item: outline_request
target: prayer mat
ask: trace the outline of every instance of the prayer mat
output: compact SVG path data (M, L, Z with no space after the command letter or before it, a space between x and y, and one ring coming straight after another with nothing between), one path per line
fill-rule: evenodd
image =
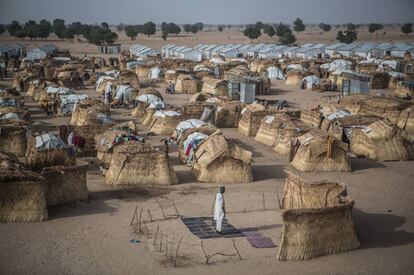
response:
M240 230L244 236L246 236L247 239L252 246L256 248L269 248L276 247L276 246L271 239L265 236L258 231L256 230L246 230L240 229Z
M212 217L188 217L186 218L182 217L181 220L186 225L190 232L201 239L220 238L226 238L243 237L244 235L237 229L229 223L227 219L224 219L222 225L222 234L219 234L215 231L216 227L216 223Z

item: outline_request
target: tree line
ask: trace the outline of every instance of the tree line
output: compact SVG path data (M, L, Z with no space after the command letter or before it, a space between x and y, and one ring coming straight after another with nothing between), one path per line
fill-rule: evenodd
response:
M46 40L52 32L60 39L65 40L72 40L77 36L82 35L89 43L97 45L108 44L114 43L118 37L117 34L110 29L108 23L104 22L99 25L92 25L75 22L68 24L62 19L56 19L51 22L44 20L36 21L30 20L23 24L20 23L16 20L7 25L0 24L0 35L6 31L12 36L21 39L27 39L35 40L37 39ZM261 35L266 34L271 38L276 35L279 39L279 43L286 45L294 44L296 40L294 33L299 34L307 29L301 18L297 18L293 23L291 29L290 25L281 23L277 24L265 24L259 21L254 24L245 25L243 32L245 36L252 40L258 39ZM343 28L337 32L336 38L339 42L346 43L352 43L358 39L358 30L362 25L350 23L339 25L331 25L322 22L317 26L326 33L331 31L332 27ZM149 36L154 35L157 31L157 25L151 21L141 25L128 25L120 24L115 28L119 31L123 31L131 40L135 40L139 34ZM166 41L169 35L178 35L182 30L180 26L172 22L164 22L160 25L160 29L163 39ZM184 24L182 27L185 32L194 34L204 29L204 24L200 22L193 24ZM379 35L379 31L383 30L384 26L378 23L370 23L367 30L372 34ZM401 32L406 35L412 33L413 23L401 24ZM226 25L217 25L217 31L222 32ZM382 31L382 36L386 35L386 31ZM231 29L232 25L227 25ZM206 25L211 28L212 25Z
M252 40L258 39L262 34L267 34L271 38L275 35L279 37L279 43L286 45L290 45L296 42L296 38L293 32L299 33L306 30L306 27L301 18L297 18L293 23L293 31L292 30L289 25L281 23L277 24L265 24L259 21L254 24L246 25L242 33L247 37ZM357 29L362 27L362 25L356 25L351 23L347 23L342 25L333 25L338 28L344 28L344 30L338 30L336 38L340 43L352 43L358 39L358 33ZM372 34L378 31L383 30L384 26L378 23L372 23L368 25L368 31ZM412 33L412 23L408 23L401 25L401 31L406 35ZM332 30L332 25L321 22L318 27L326 33ZM383 37L387 32L383 32Z
M110 30L108 23L104 22L99 25L93 25L83 24L80 22L74 22L70 24L66 24L65 20L61 19L56 19L51 22L44 20L37 22L33 20L30 20L23 24L22 24L15 20L5 26L0 27L0 34L7 30L10 35L17 38L22 39L28 38L32 40L38 40L36 39L46 40L53 32L60 40L72 40L78 35L82 35L89 43L97 45L108 44L114 43L118 37L116 33Z

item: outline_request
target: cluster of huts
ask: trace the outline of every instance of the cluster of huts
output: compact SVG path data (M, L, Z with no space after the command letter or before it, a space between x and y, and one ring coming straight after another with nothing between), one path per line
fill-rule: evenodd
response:
M107 185L172 185L179 181L169 158L169 145L178 146L180 164L189 166L196 180L200 182L233 184L253 181L252 164L252 153L242 141L225 136L219 128L237 128L241 134L267 146L277 154L289 156L289 165L298 171L311 172L352 172L351 157L356 156L379 161L407 161L414 158L414 121L412 95L412 58L407 52L402 58L367 59L338 56L323 56L310 60L297 60L298 53L306 59L306 52L297 48L296 57L266 58L259 45L246 47L234 45L209 54L209 47L196 47L201 56L194 59L185 57L191 50L163 47L163 57L157 56L148 48L134 44L129 52L107 61L100 58L67 59L47 57L40 62L26 60L19 65L20 71L14 74L13 88L0 91L0 222L42 221L48 218L47 206L88 200L86 173L88 165L80 159L85 156L96 157L101 163ZM283 201L281 206L284 225L278 259L283 260L299 260L359 248L352 218L353 200L346 196L346 187L342 184L331 182L310 183L301 178L289 173L286 181ZM284 101L274 102L258 101L256 96L269 94L271 78L284 79L288 85L300 85L307 89L332 90L323 86L323 79L342 86L348 95L310 110L290 106ZM48 115L71 117L68 125L60 125L58 133L38 132L32 123L24 103L28 100L37 102ZM168 104L160 91L152 87L143 88L140 82L144 80L175 87L173 92L190 94L188 102L179 107ZM357 81L368 83L368 88L382 85L394 88L398 97L370 96ZM130 107L132 111L130 122L118 122L111 115L111 107ZM160 135L166 139L164 145L153 146L143 140L145 135ZM76 91L86 87L94 89L104 100L89 97ZM318 56L324 48L319 44L308 47ZM399 76L385 82L377 74L395 75ZM147 127L145 132L138 133L137 122ZM245 51L250 58L241 58L235 53ZM271 46L268 53L282 50ZM222 52L231 53L230 57L223 57Z

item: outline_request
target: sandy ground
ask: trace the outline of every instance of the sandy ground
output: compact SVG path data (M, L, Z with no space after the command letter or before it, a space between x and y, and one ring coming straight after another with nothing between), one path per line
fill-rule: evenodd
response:
M112 187L104 184L104 177L98 174L94 160L90 158L91 168L87 176L90 197L88 201L49 209L50 220L40 223L16 224L0 224L0 274L205 274L412 274L414 269L414 192L412 187L414 175L414 162L377 162L361 159L352 159L353 172L347 173L299 174L310 178L340 181L347 185L349 194L355 201L354 217L358 236L361 242L361 248L350 252L326 256L303 262L281 262L276 259L278 247L265 249L253 248L244 237L236 239L236 245L241 255L242 261L236 256L227 257L218 255L211 259L211 264L207 265L200 246L200 239L190 233L181 220L173 217L176 213L173 203L182 217L209 216L213 199L218 185L195 182L189 167L179 164L177 149L171 148L170 157L181 183L174 186L162 186ZM228 185L225 195L229 222L237 228L256 228L279 246L282 225L276 193L281 199L287 166L287 157L276 154L268 147L255 142L253 138L242 137L236 129L221 129L226 136L240 138L253 152L253 165L254 183ZM327 100L327 96L335 94L309 92L275 81L272 86L273 92L269 99L286 99L291 103L306 107ZM46 116L35 103L28 101L27 104L37 128L56 131L57 125L68 123L69 117L55 118ZM235 254L231 239L222 238L203 241L208 254L220 253ZM146 222L145 234L136 234L130 223L136 207L143 210L142 220ZM178 256L178 269L166 262L164 244L168 241L168 252L174 254L180 237L183 237ZM162 86L158 86L168 104L179 105L188 100L188 94L165 95ZM116 109L112 113L117 120L128 120L130 110ZM140 125L138 130L150 143L161 146L160 136L146 137L144 126ZM159 252L160 235L164 235L163 252ZM160 231L155 247L153 243L157 226ZM157 201L162 205L163 212L169 219L165 221ZM99 97L94 91L86 90L89 95ZM151 212L152 219L160 221L151 222L147 210ZM140 240L138 244L130 243L133 238Z
M226 44L249 44L253 42L243 35L241 31L235 28L230 29L226 29L222 32L214 31L205 31L195 34L182 32L178 35L170 35L167 41L162 40L160 32L150 37L140 34L134 42L126 36L124 32L117 32L118 36L117 43L122 43L122 50L128 50L130 45L137 44L141 44L159 50L165 45L170 44L185 45L191 47L201 44L215 44L219 45ZM30 40L16 41L29 48L35 47L48 43L52 43L63 49L69 49L71 53L75 55L94 54L98 54L98 47L87 43L84 38L75 38L72 42L62 41L52 34L47 41L30 41ZM383 31L387 32L384 37L382 31L377 35L372 35L368 32L368 28L365 27L358 30L358 42L366 41L383 42L394 42L399 41L414 42L414 33L407 36L401 34L400 27L385 27ZM339 29L334 28L328 33L321 33L320 29L316 27L309 27L304 31L296 35L298 44L313 43L320 43L331 44L336 43L336 35ZM272 39L268 35L263 35L258 39L253 41L254 44L259 43L278 43L278 39L275 35ZM0 43L16 42L14 38L6 34L0 35Z

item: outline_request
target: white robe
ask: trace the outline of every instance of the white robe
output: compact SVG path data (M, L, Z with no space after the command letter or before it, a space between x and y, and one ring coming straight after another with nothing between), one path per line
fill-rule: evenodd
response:
M221 232L222 222L224 218L225 214L223 210L223 209L225 205L224 198L223 194L219 193L216 194L214 213L214 219L216 222L216 230Z

